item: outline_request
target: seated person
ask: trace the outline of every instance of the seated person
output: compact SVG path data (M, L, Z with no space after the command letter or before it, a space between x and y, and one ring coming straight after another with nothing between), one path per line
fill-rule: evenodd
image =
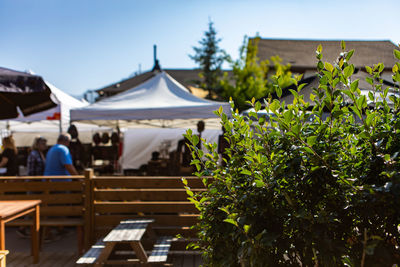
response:
M197 128L199 140L199 144L198 142L197 146L200 150L201 148L201 134L204 130L205 129L205 125L204 121L200 120L197 124Z
M27 163L28 173L29 176L40 176L44 174L45 162L45 154L44 154L47 148L47 141L45 138L41 137L36 137L32 145L32 149L27 159Z
M179 162L181 166L185 167L189 167L192 157L190 149L188 146L191 143L186 139L188 138L185 138L178 141L177 152L179 156L178 157Z
M0 168L6 168L5 174L1 175L8 176L14 176L18 175L17 158L17 149L15 145L15 142L12 136L7 136L9 137L3 137L2 142L3 147L4 149L2 155L0 163Z
M77 129L75 125L71 124L67 131L70 135L71 136L71 140L69 145L70 153L72 158L73 164L77 171L83 171L84 167L83 160L83 156L84 150L83 146L78 137L78 133Z

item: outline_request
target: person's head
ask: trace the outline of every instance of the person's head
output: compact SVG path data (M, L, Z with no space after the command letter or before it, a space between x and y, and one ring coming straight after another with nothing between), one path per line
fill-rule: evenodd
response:
M10 135L11 136L3 137L2 142L3 148L6 149L10 149L14 150L15 154L17 154L17 149L15 145L15 142L12 136Z
M76 126L73 124L72 123L69 127L67 132L70 134L72 139L74 139L78 138L78 132Z
M61 134L60 134L57 140L57 143L62 145L69 146L71 139L71 135L67 133L63 133Z
M32 150L45 151L47 147L47 140L44 138L40 136L35 138L33 143L32 146Z
M204 121L200 120L197 124L197 130L200 134L203 130L204 132L205 126L205 125Z
M154 151L152 152L152 156L151 160L158 160L160 155L161 154L157 151Z

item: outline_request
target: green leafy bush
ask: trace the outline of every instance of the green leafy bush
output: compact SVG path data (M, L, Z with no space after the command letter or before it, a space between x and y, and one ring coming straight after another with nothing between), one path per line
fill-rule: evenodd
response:
M251 39L245 37L242 45L239 50L240 52L239 59L233 61L230 57L228 60L232 69L232 76L229 76L227 72L224 73L224 78L219 82L222 89L222 97L227 100L231 99L234 103L236 108L242 111L249 108L248 100L254 98L258 99L274 92L276 88L275 84L279 84L281 87L292 85L292 74L290 71L290 64L284 65L278 56L274 56L269 59L261 61L258 57L258 45L260 38L258 37Z
M345 52L345 44L341 43L343 51L338 62L334 64L322 61L322 46L317 49L318 69L320 80L318 88L313 89L312 104L305 102L300 92L302 86L292 91L294 102L288 105L272 98L265 101L265 109L276 114L269 119L258 114L262 105L251 101L256 111L251 113L252 121L235 113L230 121L221 109L217 112L226 131L225 136L230 145L226 152L225 164L218 164L221 160L216 144L204 144L210 152L205 154L196 148L198 137L189 130L186 135L192 143L193 164L197 167L196 175L200 178L211 175L211 181L203 179L208 191L194 194L186 184L189 197L202 214L196 227L199 231L199 241L193 246L202 250L206 266L389 266L400 262L400 115L400 97L390 94L394 90L397 94L399 89L385 88L380 77L384 65L379 64L366 68L370 76L366 80L372 87L368 96L361 94L357 80L351 79L355 68L349 61L354 51ZM399 62L393 68L393 81L400 83ZM395 49L395 56L400 60L400 52Z

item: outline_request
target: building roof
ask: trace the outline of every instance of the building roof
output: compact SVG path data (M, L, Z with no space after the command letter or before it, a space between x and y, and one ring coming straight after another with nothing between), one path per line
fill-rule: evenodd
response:
M303 100L312 104L315 103L311 99L310 95L313 93L313 88L318 88L319 84L319 80L318 75L314 75L300 81L299 84L306 84L299 93L304 96ZM359 80L359 88L362 94L368 96L368 92L373 92L373 88L370 84L366 82L366 78L371 76L367 73L363 71L359 71L351 76L351 81ZM296 90L296 87L293 85L288 87L283 90L281 100L288 104L293 103L294 98L293 94L288 89L292 89ZM398 86L391 82L387 80L383 79L383 88L389 87L389 95L396 94L398 89L392 89ZM343 89L343 84L339 83L338 86L339 88ZM346 101L350 101L347 96L344 96ZM276 99L277 97L275 94L274 96Z
M334 62L338 57L341 52L341 40L308 40L274 39L260 39L258 45L258 55L261 60L269 59L272 56L278 55L283 61L284 65L290 62L292 69L315 69L317 62L315 50L316 51L319 44L321 44L323 48L322 52L323 56L322 61ZM373 41L362 41L344 40L346 44L346 51L355 50L355 52L350 62L359 68L363 68L367 65L370 66L382 62L385 66L386 69L391 69L396 61L393 55L393 50L398 47L389 40Z

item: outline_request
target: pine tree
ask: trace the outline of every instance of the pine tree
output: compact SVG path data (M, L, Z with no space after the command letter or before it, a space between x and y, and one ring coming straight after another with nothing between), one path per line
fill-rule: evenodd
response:
M215 29L212 21L210 21L208 26L208 30L204 33L204 37L199 41L199 47L193 47L194 51L194 55L189 55L190 58L199 64L201 71L200 76L201 80L199 84L204 89L208 90L208 98L213 98L217 97L220 93L221 89L220 90L219 80L222 75L222 65L227 58L225 51L219 47L220 38L217 38L217 33Z

